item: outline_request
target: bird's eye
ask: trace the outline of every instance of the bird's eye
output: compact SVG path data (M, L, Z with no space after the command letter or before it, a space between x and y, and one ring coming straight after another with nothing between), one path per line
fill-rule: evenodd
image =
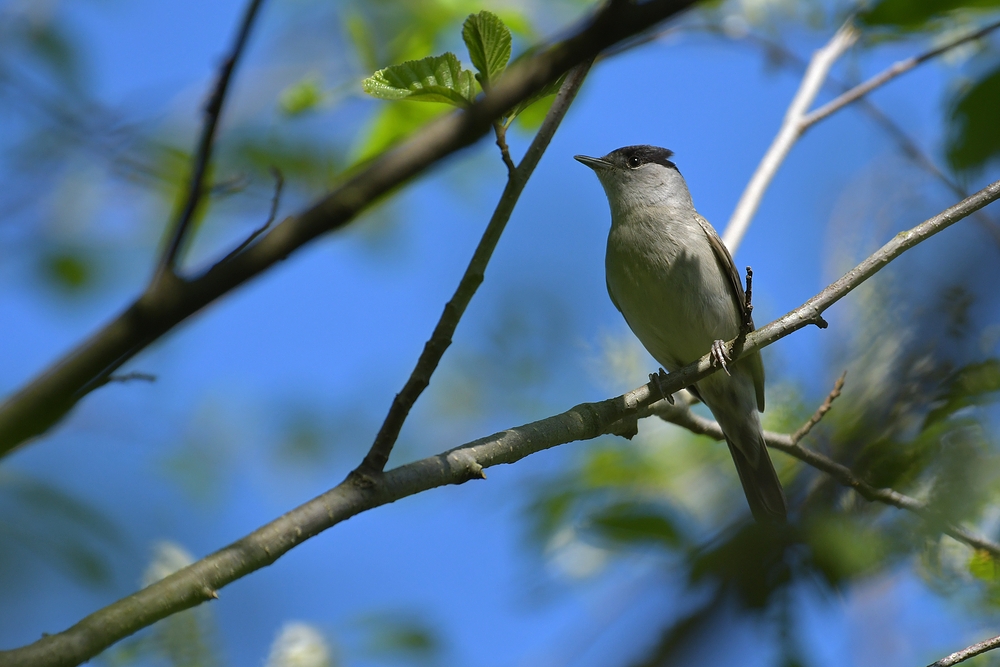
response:
M632 156L628 158L627 163L628 166L633 169L638 168L642 163L641 159L637 156Z

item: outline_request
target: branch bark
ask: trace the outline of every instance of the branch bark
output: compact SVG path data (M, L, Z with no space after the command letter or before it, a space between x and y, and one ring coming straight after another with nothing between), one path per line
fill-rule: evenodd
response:
M357 514L436 487L484 478L484 468L514 462L539 451L578 440L591 439L603 434L615 422L632 415L659 399L662 391L673 394L715 371L710 354L656 383L651 382L620 396L595 403L585 403L557 415L482 438L451 450L388 471L371 474L353 471L341 484L226 547L140 591L94 613L68 629L21 648L0 652L0 663L7 667L59 667L79 664L127 636L167 616L216 598L218 589L273 562L301 542ZM823 322L820 314L902 253L1000 197L1000 180L908 231L900 233L871 256L800 307L748 335L739 358L772 343L809 324Z
M748 183L722 235L723 241L731 253L735 254L765 193L778 169L791 149L802 133L801 121L821 88L831 67L842 54L854 44L859 33L848 22L838 30L828 43L814 54L795 96L790 104L778 133Z
M405 420L416 401L429 384L431 377L451 342L459 322L485 276L486 267L525 186L556 131L589 71L591 63L585 62L577 67L567 76L545 118L519 165L515 169L503 138L503 129L496 130L504 161L509 167L508 181L486 229L452 298L446 305L430 339L426 343L415 367L403 388L395 397L370 450L358 470L368 474L380 472L384 469Z
M1000 635L965 648L931 664L927 667L951 667L981 654L1000 647Z
M794 144L812 126L906 72L961 45L980 38L1000 27L1000 20L933 49L894 64L879 74L846 91L830 102L811 112L806 112L821 88L833 63L852 45L857 35L849 23L843 26L825 46L816 52L809 64L799 89L789 107L778 133L741 196L723 234L723 240L734 255L746 232L767 188ZM891 131L910 154L919 159L920 154L897 127L878 110L875 116L882 125ZM960 196L966 196L926 158L920 162L939 176ZM988 231L996 234L991 224Z
M52 427L82 398L130 358L200 309L261 273L322 234L344 227L371 203L453 153L478 141L506 111L580 63L594 59L603 49L649 28L691 6L695 0L651 0L640 4L612 2L577 27L570 37L548 46L510 70L500 83L467 109L434 122L408 142L376 158L345 183L306 210L282 221L251 245L192 278L183 278L166 271L133 303L85 341L0 404L0 457Z

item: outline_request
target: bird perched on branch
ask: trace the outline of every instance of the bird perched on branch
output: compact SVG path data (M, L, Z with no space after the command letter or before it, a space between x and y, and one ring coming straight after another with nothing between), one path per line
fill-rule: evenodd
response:
M612 217L606 255L607 288L612 301L645 348L667 371L675 371L711 352L714 361L724 369L699 381L689 389L707 405L723 430L753 516L759 522L784 522L787 513L785 497L765 445L758 412L764 410L764 371L759 350L727 365L728 356L723 342L753 328L741 280L730 254L714 228L695 210L689 190L667 149L645 145L622 147L601 158L578 155L575 159L594 170L607 195Z

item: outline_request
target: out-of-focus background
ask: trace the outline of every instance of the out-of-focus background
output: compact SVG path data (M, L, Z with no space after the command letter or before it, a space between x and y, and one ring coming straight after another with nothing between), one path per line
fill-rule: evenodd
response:
M744 527L749 516L726 447L648 418L633 441L610 437L567 445L490 472L488 480L428 492L358 516L295 549L277 563L222 590L219 601L170 618L96 658L101 665L668 665L921 665L996 633L1000 592L995 563L903 512L871 504L779 452L772 455L786 487L801 540L775 569L771 551ZM363 456L459 279L503 186L506 171L492 142L485 139L420 177L339 233L327 235L185 323L131 361L124 370L153 374L157 381L111 384L86 397L58 427L0 463L0 648L14 648L61 629L189 560L202 557L341 481ZM729 0L699 6L663 37L597 63L524 193L450 351L406 425L390 466L640 385L654 367L606 296L602 266L609 211L598 181L571 157L643 142L671 148L701 213L721 229L777 129L812 54L857 6L829 0ZM182 194L207 92L244 9L238 1L7 0L0 10L0 393L15 391L135 297L148 279L167 220ZM1000 389L998 282L1000 275L1000 210L993 206L917 248L827 313L830 329L800 332L763 351L768 375L767 428L791 432L807 418L847 369L844 394L808 441L872 481L930 501L945 515L995 539L1000 532L995 390ZM380 67L452 49L469 66L460 30L467 14L490 8L514 30L514 54L562 31L594 8L583 1L267 1L235 79L221 125L210 201L184 263L193 272L229 251L267 218L276 166L287 181L278 217L297 211L336 185L344 172L447 107L367 98L359 82ZM1000 42L994 35L932 60L816 126L795 146L767 194L735 261L754 266L755 319L759 325L797 306L881 244L999 176ZM836 67L820 101L894 63L997 19L996 2L890 3ZM541 118L537 108L516 122L508 138L517 160Z

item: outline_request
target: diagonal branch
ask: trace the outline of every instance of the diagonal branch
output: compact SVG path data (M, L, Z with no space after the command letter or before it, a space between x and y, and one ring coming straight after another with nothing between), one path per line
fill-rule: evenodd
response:
M251 0L246 9L239 31L229 54L221 65L211 96L204 111L205 118L194 159L194 163L186 199L171 226L167 242L153 278L156 282L165 272L174 270L179 253L203 196L205 175L211 159L216 131L232 75L241 56L263 0Z
M857 476L849 468L818 452L800 446L799 441L829 410L833 401L838 397L843 384L843 374L825 401L811 418L792 435L765 431L764 436L767 446L783 452L829 475L842 485L853 489L867 500L881 503L913 512L945 534L976 549L987 551L995 558L1000 560L1000 545L960 526L945 521L926 503L889 488L875 487ZM649 407L648 412L697 434L722 441L725 437L717 422L695 414L685 405L672 405L660 401Z
M216 598L218 589L272 563L300 543L357 514L433 488L482 478L485 467L513 463L531 454L573 441L592 439L605 433L613 423L634 414L658 400L663 392L674 393L715 372L709 353L699 360L655 383L651 382L620 396L595 403L584 403L557 415L491 435L442 453L388 471L371 474L351 474L336 487L294 509L243 538L144 589L94 613L63 632L47 636L30 645L9 651L0 651L0 663L6 667L59 667L79 664L118 641L167 616ZM949 209L896 237L844 276L798 308L747 336L740 358L820 319L822 312L910 248L1000 197L1000 180Z
M833 100L804 116L800 122L802 132L806 129L892 80L922 64L968 42L980 39L1000 27L1000 19L979 29L917 55L895 63L887 69L845 92Z
M848 22L838 30L827 44L815 52L795 96L790 104L778 133L748 183L722 235L723 241L731 253L735 253L775 174L793 146L801 135L801 121L821 88L830 69L839 57L854 44L858 35L856 29Z
M901 75L928 61L971 41L977 40L1000 27L1000 20L918 55L896 63L877 75L843 93L835 99L812 112L807 111L834 62L851 43L844 43L840 33L850 29L846 24L823 48L816 52L806 71L799 89L788 110L778 133L744 191L724 232L723 239L733 254L746 232L767 188L794 144L812 126L848 105L864 98L869 93ZM915 157L920 155L905 135L879 111L872 107L870 111L882 125L894 135L908 153ZM944 180L958 196L966 196L962 191L927 159L920 159L921 164ZM987 229L996 236L995 230L991 224Z
M433 122L412 139L378 157L308 209L281 221L240 253L188 280L165 271L140 297L84 341L0 404L0 457L52 427L87 393L133 356L200 309L258 275L324 233L345 227L373 202L450 155L478 141L501 116L576 65L593 59L599 52L688 8L695 0L649 0L640 4L611 2L577 26L566 39L547 46L512 68L494 88L466 109Z
M1000 647L1000 635L990 639L977 643L957 652L951 654L931 664L927 667L951 667L981 654Z
M486 267L524 188L576 95L590 68L590 62L585 62L577 67L567 76L542 124L519 164L514 168L499 124L495 124L498 139L505 162L511 168L506 186L479 243L451 300L447 303L430 339L426 343L414 369L401 391L395 397L370 450L358 470L362 474L378 473L384 469L404 422L417 399L429 384L431 377L451 342L459 322L485 276Z

